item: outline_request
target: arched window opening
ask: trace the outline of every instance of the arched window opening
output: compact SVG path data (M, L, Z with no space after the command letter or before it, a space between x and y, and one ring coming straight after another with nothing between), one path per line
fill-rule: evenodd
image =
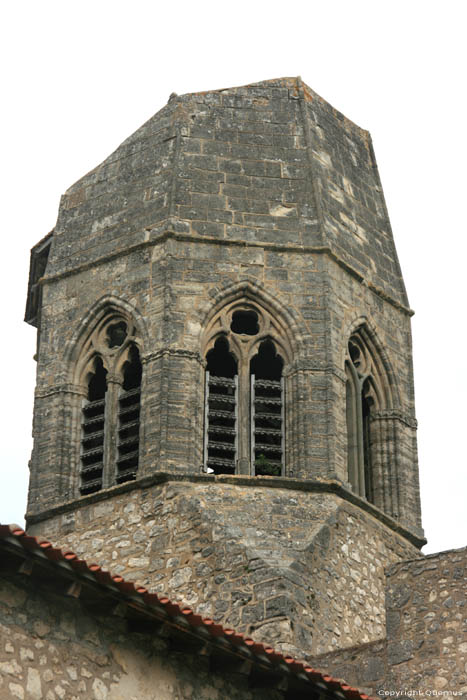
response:
M140 413L142 368L138 348L133 344L129 351L128 359L123 368L123 382L118 401L118 448L116 482L120 483L135 479L138 467L139 455Z
M101 489L102 485L104 458L105 412L107 385L107 372L100 357L96 357L93 363L94 369L88 381L88 395L82 410L81 466L80 475L80 494L92 493Z
M347 451L348 479L353 489L356 493L360 494L360 486L359 482L360 478L359 461L359 442L358 438L359 434L358 419L358 388L351 371L349 365L346 365L346 412L347 434Z
M129 480L135 479L140 461L140 420L142 365L139 348L140 342L135 323L127 310L113 306L101 311L98 320L87 323L88 329L83 328L80 346L76 346L72 378L83 397L79 463L79 482L77 489L81 495L89 494Z
M285 473L284 365L291 360L292 352L283 320L251 300L236 299L217 311L210 321L205 333L206 361L204 472L251 475L281 475Z
M375 479L375 442L373 433L374 429L373 421L376 398L378 394L377 385L381 385L373 355L366 343L364 334L356 333L351 338L348 345L348 355L345 368L346 374L346 412L347 434L348 478L354 492L370 502L375 503L376 484Z
M268 339L261 343L258 352L252 359L250 365L250 380L251 384L250 395L251 405L250 410L251 432L251 460L257 475L281 475L283 468L284 440L284 423L283 380L282 376L283 360L277 353L272 341Z
M205 420L205 469L210 473L235 473L237 457L237 407L238 379L237 362L229 349L229 343L225 337L221 337L214 343L214 348L207 353L205 396L206 413Z

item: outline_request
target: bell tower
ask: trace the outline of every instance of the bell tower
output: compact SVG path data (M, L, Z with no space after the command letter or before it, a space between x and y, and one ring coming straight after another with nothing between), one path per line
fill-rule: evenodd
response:
M361 644L384 636L384 567L405 557L416 558L424 541L421 530L409 308L369 134L352 123L297 78L282 78L237 88L170 97L169 103L62 197L56 228L32 250L26 320L38 327L38 366L27 526L113 571L186 603L200 613L302 656Z

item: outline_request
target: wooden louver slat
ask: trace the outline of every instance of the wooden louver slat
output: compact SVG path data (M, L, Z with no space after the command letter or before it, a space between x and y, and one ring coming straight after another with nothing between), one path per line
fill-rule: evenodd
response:
M237 411L238 377L229 378L213 376L206 370L205 401L205 431L204 454L204 467L206 471L217 473L235 473L237 457Z
M284 454L284 424L283 377L279 380L269 380L257 379L252 373L250 389L251 461L257 475L274 475L278 476L283 474Z
M140 386L127 391L121 390L118 403L118 449L116 479L117 484L130 480L134 480L138 469L139 455L140 404L141 394Z
M104 441L105 403L105 398L94 401L87 401L83 407L81 450L80 491L82 495L95 492L102 488Z

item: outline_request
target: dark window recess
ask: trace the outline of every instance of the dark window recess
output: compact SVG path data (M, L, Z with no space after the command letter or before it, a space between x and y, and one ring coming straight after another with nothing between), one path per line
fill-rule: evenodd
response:
M372 414L374 410L374 386L372 377L364 374L369 363L364 354L366 350L358 347L356 342L351 339L348 346L349 356L345 366L346 376L346 405L348 478L354 492L371 502L375 503L376 486L374 476L375 433L372 421Z
M372 452L371 435L371 429L370 418L373 401L372 397L367 395L370 388L368 378L364 383L362 389L362 420L363 442L363 456L365 480L365 497L369 502L374 503L373 469L371 459Z
M255 335L259 333L258 316L254 311L243 310L234 312L232 316L231 327L232 332L238 334Z
M204 463L206 471L217 474L224 473L235 474L237 455L237 399L238 389L237 362L230 352L228 343L225 338L221 338L216 341L214 348L207 355L207 362L205 396L205 450Z
M284 417L283 380L282 376L283 360L276 352L274 345L269 339L260 344L259 353L253 358L250 364L251 386L251 460L254 465L256 475L273 475L280 476L283 472L284 438Z
M138 468L139 453L140 412L142 367L138 350L135 345L130 348L129 360L125 363L123 373L124 379L118 402L118 448L116 482L120 483L135 479Z
M31 250L30 266L28 292L25 316L25 321L38 328L39 322L42 292L39 283L40 279L44 276L46 269L52 241L53 232L51 232Z
M127 327L126 323L122 321L113 324L108 327L107 332L107 343L109 348L120 347L123 343L127 336Z
M97 357L94 362L94 372L89 379L88 390L88 398L83 407L82 419L81 459L80 482L80 494L94 493L102 488L102 482L104 451L105 398L107 389L106 372L101 358Z

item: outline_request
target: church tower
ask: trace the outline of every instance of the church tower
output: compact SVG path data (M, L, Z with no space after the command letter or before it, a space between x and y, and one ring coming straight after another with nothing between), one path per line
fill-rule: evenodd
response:
M424 541L421 531L409 308L369 134L355 125L297 78L283 78L237 88L177 96L62 197L56 228L32 250L26 321L38 327L34 436L27 518L29 532L45 536L109 570L187 604L201 614L302 657L384 638L384 567L405 558L416 558Z

